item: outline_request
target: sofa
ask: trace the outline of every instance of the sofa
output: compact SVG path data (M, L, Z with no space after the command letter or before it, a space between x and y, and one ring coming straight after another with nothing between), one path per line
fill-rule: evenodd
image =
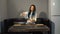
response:
M19 22L17 21L22 22L26 22L27 19L21 18L9 18L11 19L7 19L3 20L1 27L1 33L5 33L9 31L8 30L13 24L14 26L14 22ZM37 21L34 23L39 24L43 24L47 25L50 29L50 31L46 33L53 34L54 34L54 32L55 25L51 20L44 18L37 18Z

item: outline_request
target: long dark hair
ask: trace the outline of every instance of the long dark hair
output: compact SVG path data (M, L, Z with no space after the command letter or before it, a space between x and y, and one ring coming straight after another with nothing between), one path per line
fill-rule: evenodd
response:
M31 10L31 6L35 7L34 8L32 15L34 16L35 14L36 9L35 5L31 5L29 9L28 17L30 17Z

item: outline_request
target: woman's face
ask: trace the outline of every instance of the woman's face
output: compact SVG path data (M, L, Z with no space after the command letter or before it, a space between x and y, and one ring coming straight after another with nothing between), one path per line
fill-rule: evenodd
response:
M34 9L34 6L31 6L31 11L35 10Z

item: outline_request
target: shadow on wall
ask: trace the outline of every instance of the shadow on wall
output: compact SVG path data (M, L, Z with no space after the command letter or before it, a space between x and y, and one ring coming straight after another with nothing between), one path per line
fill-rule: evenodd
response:
M53 34L55 34L55 23L50 20L48 23L50 23L51 27L50 25L51 31L50 33ZM48 20L48 14L42 11L41 13L40 11L39 18L47 18Z
M43 12L41 12L40 11L39 18L48 18L48 16L45 12L41 11Z
M55 34L55 24L51 21L49 22L51 26L51 34ZM44 12L42 12L44 11L40 12L39 17L40 18L48 18L48 15Z

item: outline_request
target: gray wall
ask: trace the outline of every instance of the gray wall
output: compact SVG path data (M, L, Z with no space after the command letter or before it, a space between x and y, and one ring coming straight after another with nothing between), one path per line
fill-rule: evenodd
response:
M60 34L60 0L50 0L50 7L49 5L50 9L50 16L51 20L55 23L55 34ZM52 4L56 3L55 4L55 5Z
M0 0L0 21L1 21L7 18L7 0ZM0 24L0 33L1 31L1 22Z
M28 11L31 4L35 4L36 5L36 8L37 10L36 10L38 14L42 11L46 13L49 11L47 10L47 0L0 0L0 21L3 21L4 19L6 19L6 18L15 18L18 17L18 13L22 12L22 11ZM0 32L1 32L1 28L0 28ZM1 24L1 23L0 23ZM1 27L1 26L0 27Z
M0 0L0 21L2 21L2 20L7 18L7 0Z
M43 11L44 12L48 14L48 8L47 10L48 6L47 8L48 5L47 0L8 0L8 14L9 18L14 18L18 17L18 13L19 13L23 11L29 11L29 8L31 4L37 5L36 6L36 10L38 14L38 18L39 17L39 13Z

